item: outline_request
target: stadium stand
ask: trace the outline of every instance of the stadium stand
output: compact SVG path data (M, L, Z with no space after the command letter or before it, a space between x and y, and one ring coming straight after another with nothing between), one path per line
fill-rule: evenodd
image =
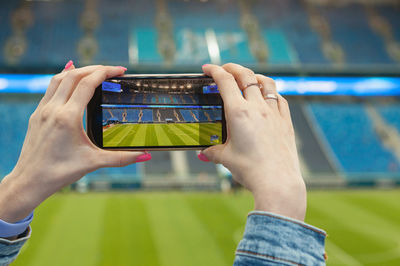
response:
M153 24L166 16L172 20L171 40L177 48L172 61L178 65L196 65L213 60L222 63L232 61L240 63L254 64L258 62L250 50L254 42L249 36L249 30L243 20L244 8L236 2L226 5L219 1L193 1L183 2L179 0L166 1L165 11L154 1L135 1L121 0L118 5L105 1L100 1L98 7L89 7L78 2L35 1L31 3L9 2L2 5L0 24L4 26L0 34L0 46L4 48L0 58L0 67L9 66L27 67L38 64L51 67L61 66L61 62L65 63L65 56L74 60L81 60L85 57L85 63L118 64L156 64L165 60L168 56L162 55L166 43L159 44L161 31ZM261 37L267 46L268 64L273 65L321 64L328 65L330 61L324 53L321 33L310 25L309 4L326 19L333 39L345 51L346 64L395 64L398 57L390 56L382 36L372 29L363 4L343 3L342 5L326 4L314 4L310 1L275 0L258 0L244 4L249 10L251 17L257 20ZM400 41L398 10L393 2L374 4L372 9L389 23L393 32L393 41ZM210 39L215 39L219 49L218 59L210 58L208 47ZM15 53L20 54L18 58L12 62L6 58ZM20 20L10 20L15 15L19 16ZM19 49L11 49L8 44L12 44ZM127 20L132 27L123 26ZM137 54L128 52L137 49ZM94 54L86 58L84 54ZM84 44L86 39L90 44ZM127 8L121 9L121 5ZM91 15L89 20L87 14Z
M398 41L400 41L400 23L398 9L394 8L392 7L394 6L387 5L384 5L380 6L376 6L375 8L381 16L382 15L391 24L394 36L394 38Z
M314 126L321 128L318 131L322 136L332 152L331 156L334 157L338 168L345 172L351 179L351 174L368 173L382 173L389 172L392 164L399 164L394 155L383 146L379 138L374 130L373 125L366 112L362 104L353 103L351 104L310 103L308 106L309 115L315 119Z
M321 50L321 43L320 38L311 28L308 22L309 18L302 1L297 1L285 0L277 2L272 0L261 1L259 0L253 6L252 11L257 18L264 29L263 34L268 44L270 51L270 63L295 63L300 62L306 64L324 64L328 63Z
M396 104L388 104L386 105L381 105L377 107L378 111L381 115L386 121L386 122L390 124L396 128L399 134L400 134L400 106Z
M389 56L385 48L383 40L373 32L369 25L363 7L357 4L351 4L339 7L328 6L330 7L320 7L319 10L328 20L332 31L333 37L344 49L345 53L346 61L349 64L389 64L394 62ZM368 43L364 41L368 39Z
M169 14L174 18L174 33L177 50L176 59L176 64L201 64L215 60L215 58L210 58L207 46L207 38L215 38L220 52L218 60L222 63L234 60L239 63L251 63L256 61L249 50L249 46L246 34L241 27L240 22L240 14L237 2L233 2L226 4L216 1L210 1L206 2L196 1L185 2L178 0L167 1Z
M172 121L176 121L178 120L175 115L174 111L175 110L170 108L167 108L163 109L158 109L160 110L161 120L165 122L166 121L170 120Z
M0 176L4 176L11 171L17 162L26 132L30 115L36 108L37 101L9 101L0 100L1 125L0 130L0 144L2 148L0 150L1 161L0 166Z
M190 110L182 110L181 108L180 112L184 120L184 121L191 122L196 122L196 121L193 117Z
M158 94L158 99L160 104L171 104L171 100L168 94Z
M189 104L194 103L193 99L190 98L189 95L185 95L187 94L183 95L183 100L184 98L185 103Z
M112 113L112 109L110 109L106 108L108 109L104 109L102 110L103 122L104 120L107 121L113 117L115 116Z
M143 116L141 121L144 122L153 122L153 111L150 109L142 109L143 115Z
M131 108L127 109L127 118L126 116L127 122L136 122L138 121L139 113L139 109L138 109Z

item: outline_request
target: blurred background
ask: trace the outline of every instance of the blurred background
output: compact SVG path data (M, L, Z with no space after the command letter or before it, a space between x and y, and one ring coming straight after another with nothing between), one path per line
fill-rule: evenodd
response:
M229 62L242 64L275 79L279 90L289 100L303 174L309 189L309 205L306 221L328 231L327 245L328 265L400 265L400 82L400 1L391 0L128 0L1 0L0 5L0 177L11 171L18 158L30 116L43 94L52 75L62 70L66 62L72 58L76 67L93 64L119 65L128 67L127 73L199 73L204 63L223 64ZM253 209L251 195L241 189L223 166L198 161L195 150L171 152L152 152L153 159L149 162L120 168L98 170L54 196L37 209L33 227L33 236L14 265L232 265L235 248L242 235L247 212Z

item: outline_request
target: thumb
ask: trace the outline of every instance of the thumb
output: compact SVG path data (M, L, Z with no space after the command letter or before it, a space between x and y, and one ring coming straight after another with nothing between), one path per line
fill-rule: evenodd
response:
M100 155L102 159L102 166L100 167L120 167L129 165L138 162L142 162L146 161L151 160L151 154L146 152L142 152L120 151L110 151L102 150Z
M223 160L222 159L222 154L225 147L225 145L217 145L209 147L206 149L201 151L198 156L200 160L206 161L203 159L207 159L209 161L211 161L217 164L221 164ZM203 157L205 156L206 158Z

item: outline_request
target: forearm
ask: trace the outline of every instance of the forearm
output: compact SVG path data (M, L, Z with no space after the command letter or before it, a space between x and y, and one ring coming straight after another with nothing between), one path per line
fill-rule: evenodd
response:
M273 264L282 265L325 265L325 253L324 249L326 233L324 231L304 223L300 221L268 212L254 211L249 214L244 235L238 246L234 263L235 266L248 265L269 265Z

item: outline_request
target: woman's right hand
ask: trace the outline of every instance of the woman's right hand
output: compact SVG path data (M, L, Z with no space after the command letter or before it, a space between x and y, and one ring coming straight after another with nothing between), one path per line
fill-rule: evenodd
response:
M227 125L227 143L210 147L201 152L211 161L222 164L230 170L235 180L251 191L254 196L256 210L268 211L294 218L300 220L304 220L306 208L306 191L299 165L294 133L287 101L277 93L275 83L272 79L261 75L257 75L249 69L236 64L229 63L222 67L215 65L204 65L203 70L205 74L212 77L217 84L224 103L225 116ZM275 94L278 99L263 99L268 94ZM262 85L262 89L255 85L247 87L251 83L258 83Z

